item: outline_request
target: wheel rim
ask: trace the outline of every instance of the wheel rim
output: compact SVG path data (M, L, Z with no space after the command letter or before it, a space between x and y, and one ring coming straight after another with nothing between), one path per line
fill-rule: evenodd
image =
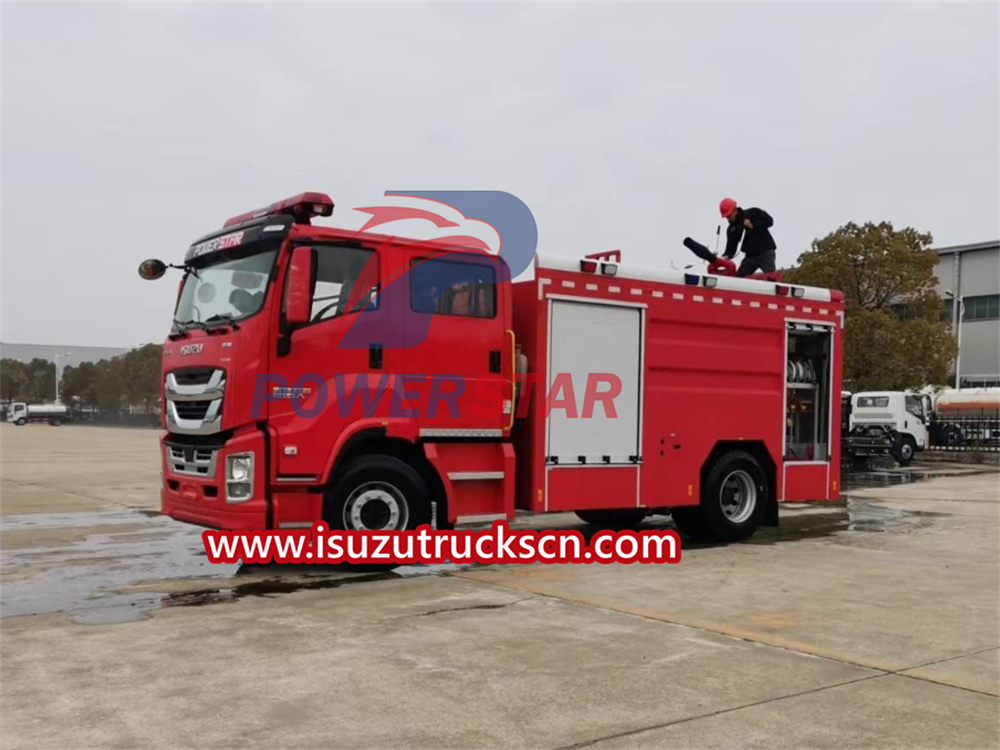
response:
M902 448L902 455L904 459L909 459L912 454L912 447L908 444L904 444Z
M384 482L369 482L360 486L353 491L344 506L344 524L347 529L360 530L401 530L406 528L409 518L408 506L402 493L392 485Z
M738 470L730 473L723 482L720 492L720 503L723 514L730 522L738 524L744 522L753 514L757 500L757 484L746 471Z

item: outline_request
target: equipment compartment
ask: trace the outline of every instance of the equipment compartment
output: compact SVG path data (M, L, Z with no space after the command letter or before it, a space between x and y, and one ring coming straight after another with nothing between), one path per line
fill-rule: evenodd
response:
M831 409L832 399L831 340L832 328L812 323L789 323L787 327L786 403L785 459L791 461L831 461Z

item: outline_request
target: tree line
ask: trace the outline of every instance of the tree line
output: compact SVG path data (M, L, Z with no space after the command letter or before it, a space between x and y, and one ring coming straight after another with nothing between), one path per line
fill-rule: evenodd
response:
M113 414L128 411L130 407L140 407L147 411L155 411L159 397L159 386L162 345L152 343L131 350L119 357L64 367L60 381L59 396L63 403ZM51 402L55 397L56 365L38 357L27 363L5 357L0 363L0 400L7 404L17 401L32 403Z

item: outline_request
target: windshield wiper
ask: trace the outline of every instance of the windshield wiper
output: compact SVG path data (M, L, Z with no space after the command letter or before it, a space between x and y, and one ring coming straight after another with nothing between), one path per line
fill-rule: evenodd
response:
M204 322L203 327L207 330L212 330L229 325L235 330L239 330L239 326L236 322L233 315L228 313L214 314ZM208 325L213 323L217 325Z
M185 321L181 321L173 318L173 325L178 329L169 335L169 339L186 337L189 330L196 328L207 329L207 328L204 322L191 320Z

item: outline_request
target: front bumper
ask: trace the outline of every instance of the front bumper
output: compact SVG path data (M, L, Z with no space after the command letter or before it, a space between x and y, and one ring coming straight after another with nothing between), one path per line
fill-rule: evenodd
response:
M161 462L163 475L161 490L161 513L176 520L216 529L232 530L243 529L266 529L268 521L268 500L266 496L265 443L262 433L252 427L235 434L223 443L194 442L181 436L168 434L161 438ZM253 453L252 490L248 499L236 502L227 498L227 460L231 455Z

